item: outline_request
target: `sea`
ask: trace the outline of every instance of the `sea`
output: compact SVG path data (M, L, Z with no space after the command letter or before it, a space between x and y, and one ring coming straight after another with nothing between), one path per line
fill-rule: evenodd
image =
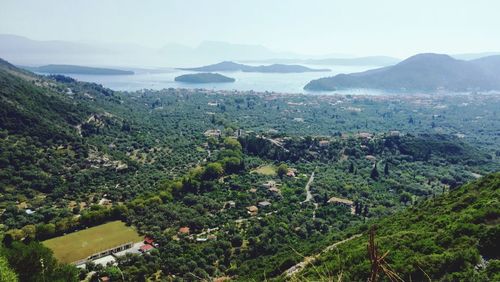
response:
M178 82L174 80L177 76L195 72L189 71L185 71L172 68L157 69L153 70L133 69L134 75L94 75L72 74L63 74L81 81L97 83L116 91L135 91L145 89L149 89L158 90L168 88L200 88L212 90L226 90L268 92L298 94L304 93L343 94L377 95L382 93L376 90L371 89L352 89L339 91L325 92L310 92L302 89L309 81L320 78L333 76L337 74L359 72L375 68L377 66L337 66L339 65L326 66L306 65L311 68L322 69L330 69L330 71L297 73L265 73L235 72L216 72L223 75L234 78L236 81L232 83L211 83L197 84Z

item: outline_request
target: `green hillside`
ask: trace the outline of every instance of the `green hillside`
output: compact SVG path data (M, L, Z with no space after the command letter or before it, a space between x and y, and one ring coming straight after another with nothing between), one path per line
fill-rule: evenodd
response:
M51 264L55 275L59 267L49 251L38 242L111 221L120 220L136 228L139 234L153 237L159 246L147 256L135 256L117 261L127 281L154 279L193 281L192 273L207 280L227 276L239 281L259 281L282 278L280 274L307 256L314 255L332 243L367 229L367 224L412 207L416 204L449 192L474 179L500 170L497 127L499 120L500 96L433 96L426 98L407 96L403 99L390 97L279 95L249 91L228 93L199 89L174 89L116 92L94 83L80 82L62 75L39 76L0 60L0 236L4 238L0 252L22 281L32 281L41 271L34 252L41 252ZM329 200L340 198L352 203L350 209ZM265 167L276 167L276 174L254 173ZM188 227L192 236L178 235L180 227ZM96 269L98 275L107 274L110 268ZM74 269L68 268L67 275L76 279ZM361 256L357 267L367 267ZM258 207L257 214L248 213L253 206ZM403 256L404 264L412 260Z
M499 217L500 213L500 172L484 177L441 196L429 199L404 211L374 223L376 227L376 243L381 254L389 252L386 260L395 272L406 281L498 281L500 265L498 246L500 239ZM368 236L366 231L363 236L359 237L320 257L312 267L308 267L296 277L297 279L318 280L336 279L342 275L342 281L366 281L370 274L370 263L367 252Z
M175 77L175 81L189 83L225 83L234 82L235 80L236 79L232 78L216 73L197 73L195 74L187 74Z

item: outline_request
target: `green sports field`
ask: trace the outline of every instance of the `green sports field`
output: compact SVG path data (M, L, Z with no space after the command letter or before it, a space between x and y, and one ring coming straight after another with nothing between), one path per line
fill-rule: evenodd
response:
M52 250L55 256L60 262L69 263L83 259L95 253L129 242L138 242L142 240L142 237L137 233L133 227L128 227L121 221L115 221L58 237L44 241L43 244Z
M254 173L255 173L268 176L275 176L276 174L276 167L272 165L265 165L261 166L252 171Z

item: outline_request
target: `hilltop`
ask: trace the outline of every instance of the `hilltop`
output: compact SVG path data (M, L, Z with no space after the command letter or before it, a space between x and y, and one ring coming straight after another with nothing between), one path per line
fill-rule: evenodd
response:
M401 278L411 281L424 281L428 280L445 281L497 281L500 277L498 271L500 263L498 249L500 230L498 223L500 211L500 173L494 173L435 198L430 198L406 210L376 222L376 241L381 255L389 251L386 261ZM364 231L362 236L354 239L320 256L316 262L314 268L310 267L298 275L299 280L318 280L340 276L345 281L365 281L370 274L370 263L367 253L368 234Z
M455 91L496 90L500 90L500 80L497 73L499 56L491 56L470 61L458 60L447 55L426 53L413 56L393 66L385 67L371 70L359 73L345 74L340 74L333 77L322 78L309 82L303 89L315 91L329 91L348 88L369 88L393 91L431 91L442 90Z
M192 68L180 68L183 70L211 72L216 71L224 71L229 72L238 71L249 72L272 73L291 73L314 72L319 72L330 71L327 69L314 69L299 65L274 64L270 65L251 66L249 65L241 64L229 61L225 61L220 63L200 67Z
M234 82L235 80L236 79L232 78L216 73L197 73L195 74L187 74L175 77L175 81L189 83L225 83Z

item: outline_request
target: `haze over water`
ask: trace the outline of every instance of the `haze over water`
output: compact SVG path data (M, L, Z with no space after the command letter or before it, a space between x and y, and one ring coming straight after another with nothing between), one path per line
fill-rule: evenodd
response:
M316 66L310 65L311 68L326 68L332 70L328 72L281 73L234 72L217 72L237 80L233 83L216 83L194 84L173 81L177 76L195 72L172 69L167 69L160 71L153 71L135 70L135 75L91 75L65 74L81 81L94 82L117 91L134 91L144 89L151 89L158 90L166 88L201 88L213 90L230 90L247 91L252 90L258 92L301 93L308 93L302 88L311 80L343 73L359 72L373 68L373 66Z

